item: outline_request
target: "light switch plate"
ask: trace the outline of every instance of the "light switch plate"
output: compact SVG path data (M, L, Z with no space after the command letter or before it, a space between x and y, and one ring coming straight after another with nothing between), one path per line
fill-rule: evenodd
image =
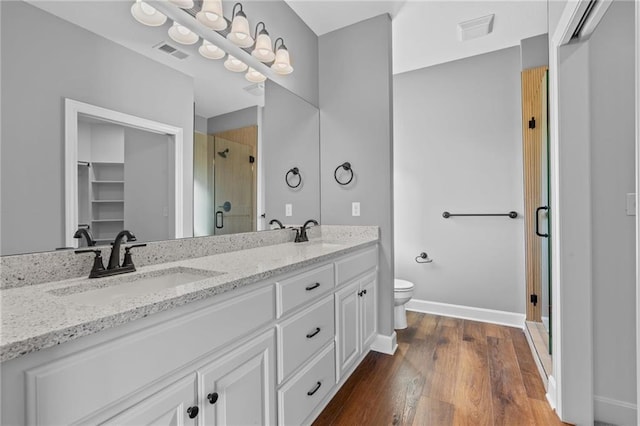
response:
M352 205L352 216L360 216L360 202L353 202Z
M636 194L634 193L627 193L626 196L626 214L629 216L635 216L636 208Z
M290 217L292 216L292 204L285 204L285 216Z

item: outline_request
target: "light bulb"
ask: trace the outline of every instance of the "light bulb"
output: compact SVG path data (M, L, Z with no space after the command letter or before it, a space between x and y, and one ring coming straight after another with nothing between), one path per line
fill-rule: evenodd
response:
M141 0L137 0L131 7L131 12L134 18L139 22L145 25L150 26L161 26L166 22L167 18L165 15L159 12L154 8Z
M197 35L187 28L183 26L176 22L174 22L172 26L168 31L168 34L172 40L182 44L189 45L195 44L200 39Z
M249 67L243 62L231 55L230 56L229 54L227 59L224 63L225 68L233 72L244 72Z
M220 59L225 56L225 52L220 48L207 40L203 40L203 44L199 47L198 52L204 57L210 59Z
M266 80L266 76L265 76L251 67L249 67L249 69L245 76L246 80L247 80L254 83L260 83L265 81Z
M196 14L196 18L204 25L214 30L220 31L227 28L227 22L223 15L222 0L204 0L201 11Z

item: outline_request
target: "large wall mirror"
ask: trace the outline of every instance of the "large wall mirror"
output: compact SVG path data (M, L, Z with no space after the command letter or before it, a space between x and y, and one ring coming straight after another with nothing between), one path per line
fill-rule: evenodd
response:
M1 174L1 255L67 249L87 244L72 235L77 228L88 228L99 246L108 244L121 229L130 229L141 242L266 230L272 218L293 225L320 218L319 163L319 109L270 80L257 84L245 80L245 73L228 72L221 60L209 60L198 53L203 41L187 46L172 41L167 33L171 20L158 27L145 27L134 20L130 11L133 1L0 1L2 117ZM294 190L286 185L285 174L294 167L298 169L303 183Z

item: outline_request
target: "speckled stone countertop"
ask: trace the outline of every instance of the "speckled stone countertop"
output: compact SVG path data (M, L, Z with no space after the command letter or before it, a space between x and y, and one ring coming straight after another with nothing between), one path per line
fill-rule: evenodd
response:
M141 267L134 273L96 279L80 278L0 290L1 327L0 332L0 363L65 342L179 306L239 288L305 267L330 260L365 247L374 245L379 239L378 227L323 227L321 235L305 243L284 243ZM200 280L151 292L140 292L115 299L111 302L86 303L74 296L95 289L116 286L120 289L137 279L161 274L166 269L185 272L193 272L203 276Z

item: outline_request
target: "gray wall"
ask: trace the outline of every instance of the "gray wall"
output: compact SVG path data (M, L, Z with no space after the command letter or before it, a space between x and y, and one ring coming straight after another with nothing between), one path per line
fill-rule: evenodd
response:
M547 34L543 34L536 36L521 40L520 46L521 64L523 70L543 66L548 66L549 62L549 39Z
M415 282L415 299L525 314L522 152L520 89L520 59L519 46L405 73L394 76L394 135L396 276ZM516 210L520 215L517 219L476 217L443 219L442 212L463 213L506 212ZM431 265L417 264L413 259L424 250L435 260Z
M194 131L198 133L207 134L208 132L208 120L205 118L198 115L195 116L194 125Z
M314 105L318 107L318 37L288 5L284 0L251 0L242 2L248 18L253 25L252 32L258 21L264 21L274 43L277 37L283 37L290 54L294 72L286 76L274 76L276 82ZM234 1L224 0L225 15L230 16Z
M256 125L258 124L258 116L257 107L254 106L214 117L209 118L207 121L207 131L202 133L213 134L230 130Z
M381 236L378 332L389 336L393 330L393 165L392 107L393 97L392 74L392 44L391 21L389 15L382 15L324 35L319 38L320 68L321 152L321 215L323 224L378 225L381 231ZM341 186L336 183L333 175L335 167L346 161L351 161L356 178L349 186ZM352 202L361 202L361 217L355 217L351 215Z
M2 254L49 250L64 245L64 101L65 97L184 128L185 137L184 166L185 176L192 176L193 82L191 78L22 2L0 2L2 10L1 34L2 70L2 105L1 188L3 209L1 221ZM186 228L191 229L192 179L184 178ZM34 237L24 239L25 230ZM38 46L38 54L32 54L34 46ZM24 29L25 22L29 22L29 31Z
M617 424L634 424L636 419L624 420L608 417L597 397L603 397L631 404L636 404L635 298L635 217L625 215L625 194L635 192L635 172L634 155L635 151L634 96L634 2L614 2L589 41L589 68L591 107L591 191L594 351L594 371L595 419Z
M320 220L320 128L318 109L301 98L269 80L266 84L265 99L262 120L263 151L262 156L265 180L265 208L267 224L271 219L278 219L286 224L302 224L309 219ZM299 188L292 189L285 184L285 173L293 167L298 167L303 180ZM285 207L287 203L292 204L293 215L285 218ZM298 183L297 178L291 177L292 185Z

